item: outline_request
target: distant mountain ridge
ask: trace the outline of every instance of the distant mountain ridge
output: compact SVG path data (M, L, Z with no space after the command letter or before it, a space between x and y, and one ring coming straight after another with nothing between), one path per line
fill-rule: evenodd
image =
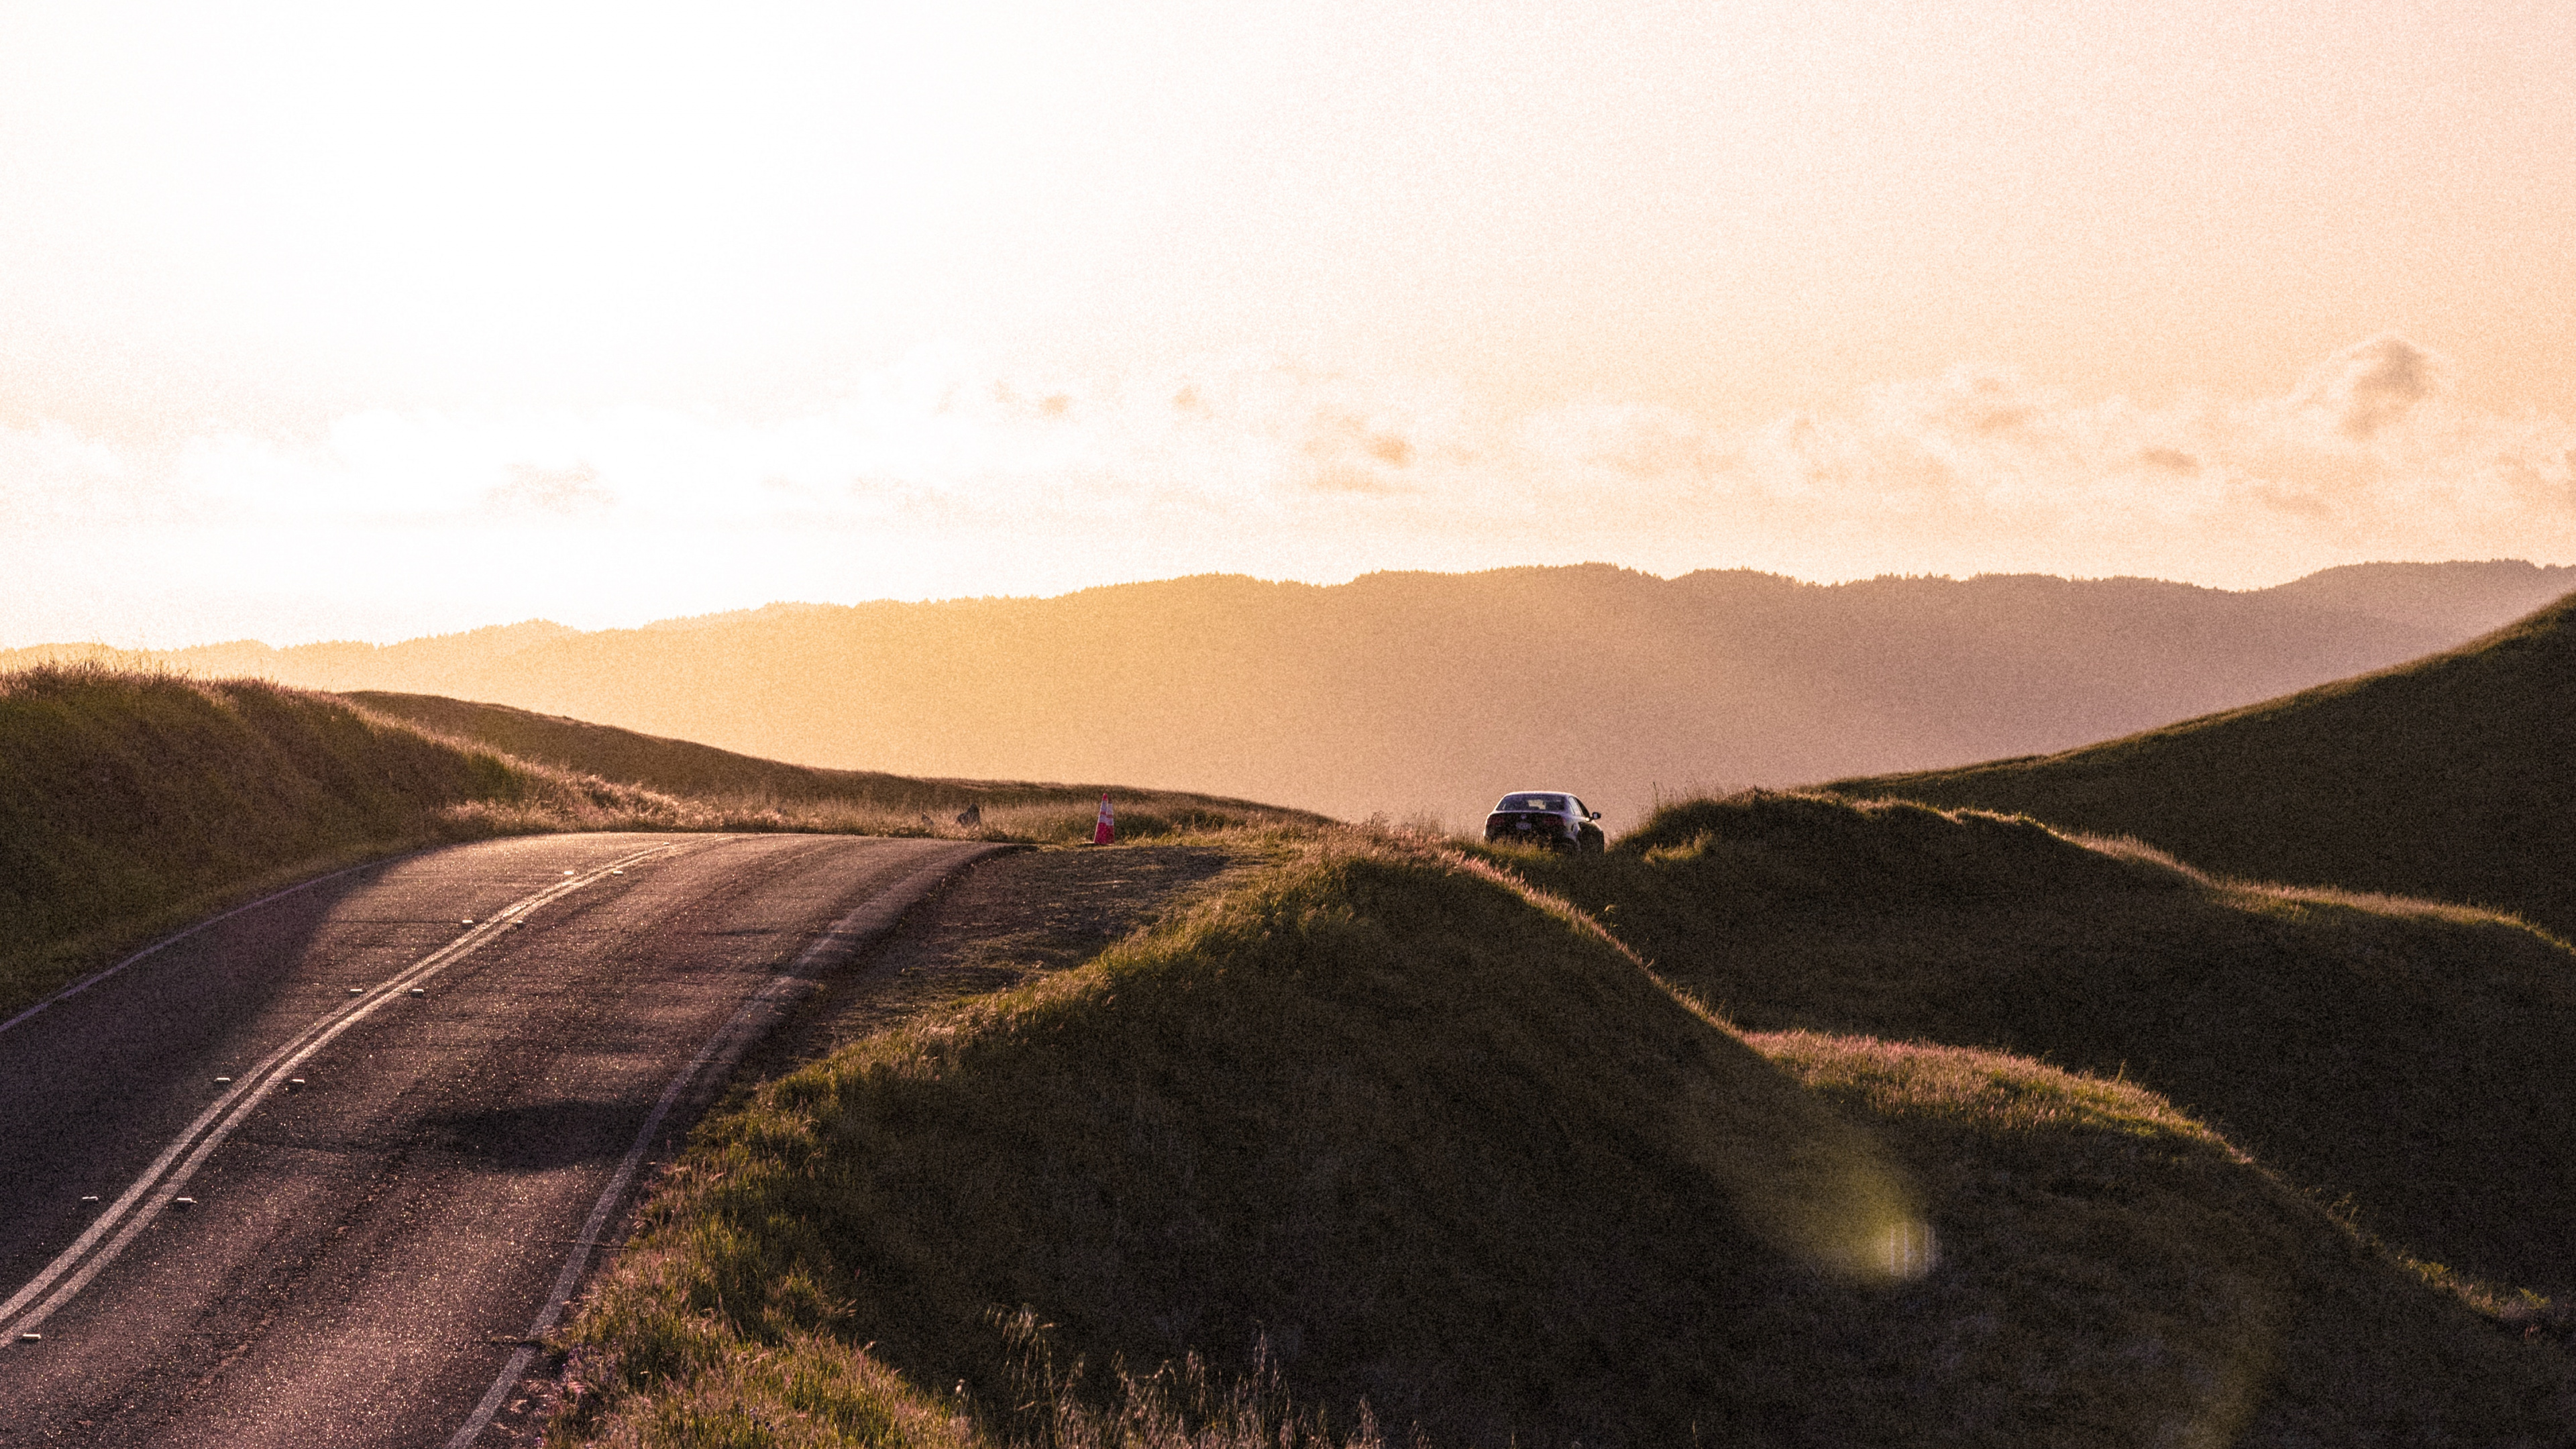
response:
M2493 562L2355 566L2265 590L2233 592L2144 579L1888 578L1825 586L1739 569L1662 579L1604 565L1449 574L1380 573L1331 587L1213 575L1094 589L1054 598L784 606L586 634L540 621L398 644L222 645L152 656L191 673L259 675L314 688L409 691L488 701L814 766L955 778L1098 779L1279 801L1351 818L1429 810L1467 825L1503 790L1544 783L1580 791L1618 827L1641 817L1658 793L1923 769L2053 751L2291 692L2436 652L2576 587L2576 568ZM0 667L73 652L0 653Z
M2304 604L2457 635L2462 640L2484 634L2576 590L2576 566L2545 567L2521 561L2491 561L2480 563L2363 563L2322 570L2263 592Z

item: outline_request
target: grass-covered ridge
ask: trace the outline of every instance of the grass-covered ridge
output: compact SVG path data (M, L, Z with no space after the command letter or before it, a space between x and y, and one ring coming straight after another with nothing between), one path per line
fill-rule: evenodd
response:
M432 738L325 696L249 681L214 682L74 666L0 673L0 1013L26 1003L120 947L191 920L233 899L344 863L411 847L511 830L686 823L676 802L646 792L575 778Z
M1842 793L2027 814L2067 828L2142 839L2206 869L2242 876L2460 901L2517 913L2565 937L2576 938L2576 595L2455 651L2260 704L2046 757L2006 760L1967 768L1842 781L1829 788Z
M530 759L326 695L254 681L204 681L76 664L0 673L0 1016L146 940L241 899L344 864L421 846L506 832L570 829L751 829L960 834L1003 839L1088 839L1097 795L1001 797L974 829L819 786L805 795L667 771L668 780L617 778L617 747L640 744L703 767L690 746L554 721L557 735L593 742L602 758ZM1155 836L1293 817L1237 803L1119 791L1123 834ZM721 755L737 781L798 774L793 767Z
M1251 1374L1262 1338L1280 1389L1348 1432L1366 1400L1394 1443L1419 1426L1435 1444L2047 1444L2337 1442L2429 1423L2493 1438L2557 1433L2567 1422L2565 1357L2512 1339L2143 1090L1996 1056L1797 1035L1753 1045L1656 979L1589 920L1492 867L1414 845L1344 836L1076 971L871 1038L763 1088L745 1108L709 1122L571 1331L583 1406L556 1426L557 1441L623 1444L960 1444L1048 1438L991 1315L1029 1308L1057 1356L1142 1374L1198 1353L1221 1379Z
M2362 1223L2419 1255L2488 1278L2562 1295L2576 1288L2576 1078L2563 1070L2567 1042L2576 1039L2576 953L2515 921L2461 908L2215 882L2136 847L2091 848L2028 821L1900 803L1757 794L1667 808L1601 858L1522 860L1517 866L1599 913L1660 971L1751 1031L1811 1030L2011 1051L2147 1084L2327 1201L2347 1199Z
M874 771L825 769L768 760L694 743L507 706L410 693L356 690L344 696L374 712L407 721L425 730L529 761L743 811L771 810L800 823L862 829L917 829L924 818L943 831L971 806L982 817L970 834L1010 839L1088 839L1101 793L1114 795L1122 836L1143 837L1248 824L1324 825L1324 817L1226 797L1105 785L920 778Z
M2077 1074L2009 1054L1805 1032L1753 1035L1752 1044L1829 1100L1876 1127L1915 1175L1944 1224L1948 1273L2010 1286L2002 1311L1960 1301L1968 1316L1935 1323L1960 1392L1958 1417L1926 1416L1911 1443L2310 1445L2337 1444L2556 1444L2576 1434L2576 1366L2543 1336L2566 1322L2527 1295L2500 1293L2369 1242L2244 1156L2234 1145L2138 1084Z

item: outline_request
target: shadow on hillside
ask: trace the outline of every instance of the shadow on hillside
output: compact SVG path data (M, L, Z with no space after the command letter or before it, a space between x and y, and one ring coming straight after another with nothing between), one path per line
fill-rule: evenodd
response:
M2212 885L2156 861L2101 855L2026 822L1813 797L1752 797L1688 806L1603 859L1523 862L1520 867L1599 912L1659 969L1751 1031L1798 1029L1995 1048L2151 1086L2323 1200L2346 1203L2361 1223L2415 1254L2490 1280L2560 1295L2576 1289L2576 1149L2576 1078L2561 1067L2576 1032L2576 956L2541 935L2497 918L2454 919Z
M2450 1442L2556 1442L2576 1421L2576 1364L2547 1346L2525 1345L2392 1254L2376 1250L2226 1142L2137 1084L2086 1078L2005 1054L1800 1033L1756 1035L1752 1043L1855 1116L1874 1124L1923 1185L1941 1229L1945 1260L1923 1292L1945 1301L1902 1304L1898 1337L1918 1334L1955 1388L1954 1442L2299 1444L2388 1442L2439 1425Z

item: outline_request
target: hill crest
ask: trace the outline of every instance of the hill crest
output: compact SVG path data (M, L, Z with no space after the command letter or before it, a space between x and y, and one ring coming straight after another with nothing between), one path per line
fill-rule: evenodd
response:
M2512 912L2563 936L2576 935L2576 714L2576 595L2453 650L2238 709L2215 713L2060 753L2019 757L1961 769L1847 779L1829 787L1841 793L2024 813L2061 826L2138 838L2210 870L2245 876L2439 898Z

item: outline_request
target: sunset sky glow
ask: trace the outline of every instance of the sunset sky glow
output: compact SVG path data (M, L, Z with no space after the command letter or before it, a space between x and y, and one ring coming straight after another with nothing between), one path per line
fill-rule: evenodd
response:
M393 638L542 616L590 628L779 601L1029 594L1214 570L1329 581L1367 571L1605 560L1661 573L1741 565L1827 580L1887 572L2140 574L2249 587L2364 558L2576 557L2576 11L2563 3L2283 5L1437 4L148 6L0 3L0 645Z

